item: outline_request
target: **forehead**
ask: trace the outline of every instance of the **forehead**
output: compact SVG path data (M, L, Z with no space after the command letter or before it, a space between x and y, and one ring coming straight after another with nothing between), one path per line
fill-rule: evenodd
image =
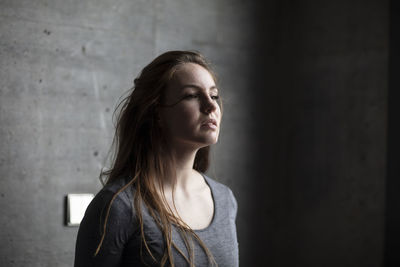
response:
M197 64L191 63L185 63L177 68L170 82L169 82L167 91L170 90L174 91L177 90L179 91L189 85L194 85L198 87L203 89L208 90L215 87L215 82L213 77L208 70L201 66Z

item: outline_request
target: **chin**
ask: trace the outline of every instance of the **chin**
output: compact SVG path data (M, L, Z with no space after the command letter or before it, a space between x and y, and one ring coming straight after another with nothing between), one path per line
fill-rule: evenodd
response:
M187 136L177 139L178 140L181 142L185 143L194 148L201 148L212 145L217 143L218 139L218 134L214 133L213 134L207 133L209 134L202 134Z
M211 138L196 138L198 139L193 139L187 143L191 143L191 146L193 146L193 148L199 149L205 147L210 146L216 143L217 143L217 139Z
M203 145L202 147L213 145L217 143L218 139L218 137L214 138L208 138L204 140L201 142Z

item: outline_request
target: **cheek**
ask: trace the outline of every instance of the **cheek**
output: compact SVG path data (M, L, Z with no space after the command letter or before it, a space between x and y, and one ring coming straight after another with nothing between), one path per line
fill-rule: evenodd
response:
M181 128L195 123L197 119L197 115L191 107L179 107L181 108L176 108L167 112L164 113L162 117L163 123L165 125L171 130L176 129L181 129Z
M189 101L187 102L182 102L181 105L177 106L174 112L176 115L176 116L181 118L181 122L185 122L182 120L191 121L198 119L199 113L200 108L198 103L195 101Z
M198 116L198 114L196 111L194 107L188 106L183 106L178 112L178 113L181 117L182 118L182 122L191 122L196 120ZM184 120L186 121L183 121Z

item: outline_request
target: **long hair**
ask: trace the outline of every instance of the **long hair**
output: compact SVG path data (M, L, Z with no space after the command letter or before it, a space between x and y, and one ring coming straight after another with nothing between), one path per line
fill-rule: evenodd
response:
M210 65L200 53L191 51L170 51L159 56L143 69L139 76L134 81L134 85L129 95L123 99L116 109L121 109L117 118L116 129L113 142L114 152L111 168L100 173L101 180L107 184L130 176L129 182L117 192L115 193L108 206L103 226L102 236L96 251L95 256L99 253L107 229L107 220L112 203L118 194L129 187L135 188L134 203L134 208L138 219L142 242L146 250L153 260L163 266L168 263L174 267L172 252L174 248L184 257L191 267L194 266L194 254L193 239L197 241L206 253L212 265L217 265L210 251L193 230L178 217L174 215L171 208L167 203L162 184L168 179L175 177L175 165L165 138L165 134L160 126L158 112L167 86L179 66L186 63L194 63L206 68L216 81L216 77L211 69ZM159 263L151 251L146 241L143 229L143 220L141 208L141 204L145 204L163 234L165 245L164 253ZM209 165L209 146L198 149L196 154L193 168L200 172L205 172ZM188 257L175 245L172 239L172 222L176 225L188 251ZM161 189L161 196L158 192L157 188ZM176 180L172 183L174 189Z

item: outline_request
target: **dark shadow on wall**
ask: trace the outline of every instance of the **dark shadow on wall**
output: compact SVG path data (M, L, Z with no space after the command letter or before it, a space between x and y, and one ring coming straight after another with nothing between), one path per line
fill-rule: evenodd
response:
M253 162L254 168L250 174L253 181L254 202L251 222L252 258L246 256L246 264L254 266L326 266L381 266L383 259L385 195L388 42L389 27L388 22L389 9L388 1L373 0L363 1L259 1L255 17L260 36L254 55L255 69L252 87L254 123Z
M400 43L400 2L392 0L390 8L390 46L389 69L388 115L387 168L386 193L386 210L385 249L385 267L400 266L400 255L399 251L400 245L400 199L399 195L400 183L400 169L399 158L400 144L399 140L400 132L400 126L398 116L400 109L399 103L400 95L399 91L400 85L399 75L400 71L400 55L399 51Z

